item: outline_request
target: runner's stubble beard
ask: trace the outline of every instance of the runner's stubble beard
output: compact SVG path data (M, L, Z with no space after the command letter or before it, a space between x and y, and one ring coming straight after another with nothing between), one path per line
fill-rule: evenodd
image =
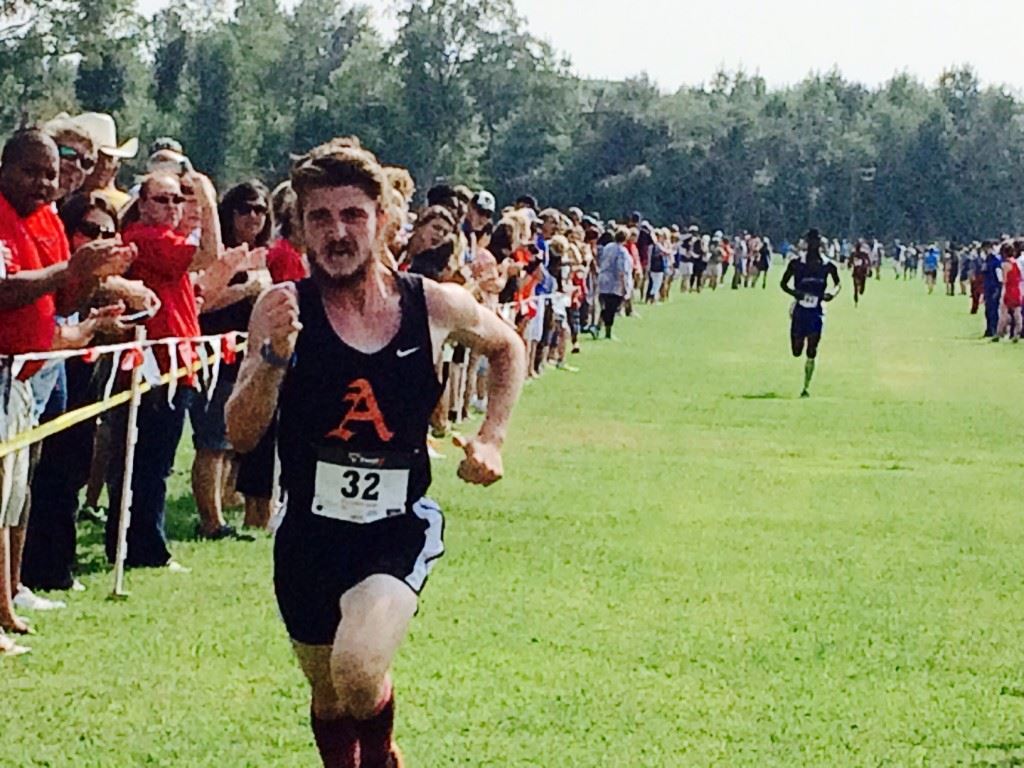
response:
M327 245L327 260L323 259L320 254L310 249L309 256L311 276L324 293L348 293L362 285L371 271L380 243L375 240L351 271L343 272L331 266L331 259L345 259L354 256L358 246L350 240L333 241Z

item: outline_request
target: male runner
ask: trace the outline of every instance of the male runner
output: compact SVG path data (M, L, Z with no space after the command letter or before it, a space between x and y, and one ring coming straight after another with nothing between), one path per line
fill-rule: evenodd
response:
M867 280L871 269L871 258L863 241L858 241L850 260L851 266L854 290L854 297L855 307L859 305L859 297L864 294Z
M426 442L429 418L442 388L436 374L443 343L450 337L488 357L491 369L486 417L476 438L459 443L467 454L457 473L467 482L488 486L503 476L501 450L509 417L527 372L523 344L512 328L458 285L439 284L384 267L387 180L371 152L336 141L318 147L297 162L290 175L313 277L298 284L284 283L265 291L252 311L248 354L226 413L230 439L241 453L254 447L277 411L281 480L287 510L275 541L275 586L279 607L302 667L312 686L312 729L325 768L394 768L403 764L392 739L394 704L389 668L411 620L433 561L443 554L443 518L437 504L425 497L431 479Z
M824 303L833 300L840 290L840 280L838 271L834 263L823 258L821 252L821 237L817 229L811 229L806 236L807 251L805 256L789 262L780 284L783 291L796 299L792 309L791 332L791 346L794 357L802 357L806 343L807 362L805 366L804 387L801 393L802 398L810 397L809 388L814 372L817 354L824 323ZM829 293L827 284L830 277L835 285L835 291ZM794 287L788 287L791 280Z

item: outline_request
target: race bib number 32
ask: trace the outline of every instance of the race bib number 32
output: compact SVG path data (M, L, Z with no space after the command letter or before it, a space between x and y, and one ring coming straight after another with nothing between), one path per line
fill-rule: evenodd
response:
M816 296L808 294L804 294L799 301L799 306L806 309L816 309L819 305L819 298Z
M321 461L317 466L312 512L320 516L348 522L365 524L404 514L410 474L408 469L387 469L340 465Z

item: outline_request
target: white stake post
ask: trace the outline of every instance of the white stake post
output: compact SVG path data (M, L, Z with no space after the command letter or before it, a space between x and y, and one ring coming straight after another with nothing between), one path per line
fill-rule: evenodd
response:
M127 552L127 534L130 523L134 459L138 433L137 425L141 396L142 373L140 364L132 368L131 383L132 396L129 405L127 428L123 487L121 496L118 534L114 573L114 586L112 596L116 598L128 596L124 589L124 575ZM136 330L135 343L145 342L146 337L146 329L140 325Z

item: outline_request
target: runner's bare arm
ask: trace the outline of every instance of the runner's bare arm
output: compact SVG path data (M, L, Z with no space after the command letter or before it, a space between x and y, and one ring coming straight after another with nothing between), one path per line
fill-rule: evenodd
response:
M825 280L826 284L826 291L821 300L828 302L832 301L839 295L841 288L840 278L838 269L834 263L829 263L827 268ZM827 285L830 277L834 285L834 290L830 292L827 289Z
M254 449L266 431L276 411L280 387L288 366L277 366L264 359L261 349L267 341L274 357L286 361L292 357L298 333L301 328L296 290L293 283L283 283L267 290L261 295L253 310L249 328L248 351L240 369L239 378L226 408L226 421L229 440L236 451L244 453Z
M494 313L482 307L460 286L424 282L424 288L434 347L438 348L449 337L488 358L490 370L487 414L476 438L462 445L468 457L459 468L459 476L468 482L488 485L501 478L503 471L500 455L512 409L519 396L526 374L525 346L512 327Z
M792 297L797 298L797 294L795 290L789 287L788 284L793 276L793 266L794 262L790 261L787 265L786 269L780 282L780 286L783 291Z

